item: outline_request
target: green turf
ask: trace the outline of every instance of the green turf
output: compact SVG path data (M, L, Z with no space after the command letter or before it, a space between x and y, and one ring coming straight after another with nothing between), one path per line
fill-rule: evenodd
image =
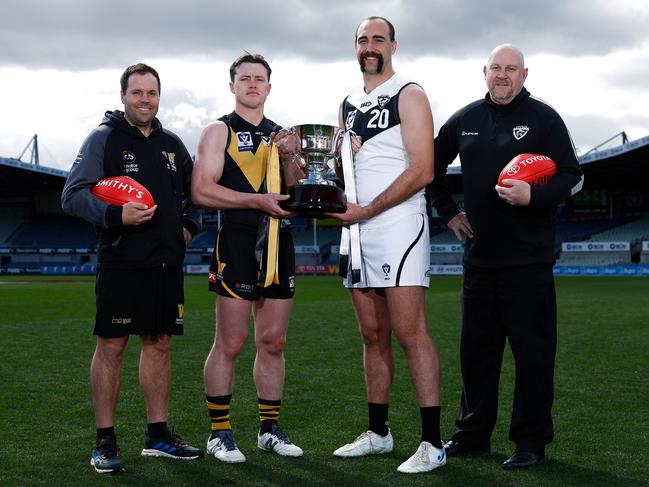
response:
M88 463L94 437L94 421L89 398L88 369L95 344L91 332L94 309L93 279L18 277L0 276L0 379L0 485L254 485L377 486L403 484L452 486L647 485L649 477L649 379L649 280L644 278L558 278L559 320L559 344L556 373L555 442L547 448L547 461L525 472L505 472L499 467L513 449L506 436L511 408L513 372L511 355L508 351L502 373L499 421L493 436L492 454L451 460L444 469L412 477L397 473L395 468L418 447L419 417L403 353L399 349L390 412L391 426L395 439L395 452L385 456L347 460L331 457L333 449L351 440L367 426L360 340L349 298L336 277L300 277L297 282L298 290L288 335L286 382L280 421L292 440L306 450L303 459L282 458L256 449L257 412L255 391L250 374L254 350L249 344L239 360L231 415L239 445L249 459L244 465L226 465L209 457L192 463L139 457L145 421L143 400L137 382L138 343L134 338L127 349L117 419L117 431L126 467L124 474L99 476ZM213 339L214 297L206 291L205 278L189 277L186 283L186 336L174 339L172 350L173 381L169 420L190 443L203 448L209 428L202 383L202 366ZM459 400L459 277L434 277L427 298L429 323L442 357L442 431L445 438L450 435Z

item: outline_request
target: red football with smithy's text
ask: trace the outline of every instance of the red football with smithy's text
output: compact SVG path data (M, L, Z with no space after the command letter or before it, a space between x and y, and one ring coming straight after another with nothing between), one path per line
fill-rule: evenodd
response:
M137 202L145 204L150 208L155 204L151 193L141 184L129 176L116 176L102 179L95 184L91 191L98 199L117 206L122 206L129 202Z
M554 161L545 155L527 153L516 156L503 168L498 177L498 185L505 186L502 181L505 179L512 179L525 181L532 185L545 185L553 178L556 173L556 165Z

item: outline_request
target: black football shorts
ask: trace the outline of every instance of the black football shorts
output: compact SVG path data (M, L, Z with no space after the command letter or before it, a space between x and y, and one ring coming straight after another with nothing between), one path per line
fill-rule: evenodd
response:
M279 283L265 288L258 285L259 271L259 264L255 255L257 236L258 231L256 227L247 227L240 225L226 224L221 227L217 234L213 256L209 272L209 289L217 294L237 299L252 300L257 300L261 298L280 299L289 299L294 296L295 286L295 259L293 239L289 227L281 227L279 233L278 267Z
M182 268L158 268L134 269L124 269L100 268L97 274L95 293L96 297L96 318L94 334L106 338L114 338L132 335L157 335L161 334L182 335L184 330L184 305L183 272Z

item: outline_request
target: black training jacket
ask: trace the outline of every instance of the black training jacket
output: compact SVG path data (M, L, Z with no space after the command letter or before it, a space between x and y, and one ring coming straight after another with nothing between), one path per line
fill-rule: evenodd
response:
M62 207L67 214L80 217L94 224L99 237L99 265L103 267L122 268L140 268L166 266L179 267L183 265L185 250L183 227L195 235L201 228L201 211L191 203L190 191L193 162L181 140L170 131L163 129L157 118L153 120L151 134L146 138L139 129L126 122L123 112L117 111L107 112L99 127L92 132L83 143L70 172L62 193ZM143 225L133 226L122 226L122 208L101 201L92 195L91 188L99 179L119 175L130 176L148 189L152 195L157 208L152 219Z
M446 169L459 153L461 163L465 210L475 236L465 242L464 265L471 268L488 269L542 263L555 263L554 245L557 205L581 187L582 174L568 130L557 112L547 104L533 97L524 87L519 95L507 105L494 104L487 93L484 99L473 102L452 115L435 138L435 180L427 187L428 197L442 218L448 223L459 211L452 199ZM549 156L557 165L557 174L546 186L531 186L531 204L527 207L511 206L500 198L495 190L499 173L512 158L521 153L534 153Z

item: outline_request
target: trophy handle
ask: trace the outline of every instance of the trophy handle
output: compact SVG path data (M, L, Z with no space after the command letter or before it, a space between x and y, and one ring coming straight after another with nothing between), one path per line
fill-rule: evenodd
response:
M305 163L298 152L280 151L278 150L280 156L281 175L284 185L287 190L293 187L306 177ZM298 150L300 146L299 133L298 135L293 127L290 129L283 129L279 132L283 131L288 133L288 137L296 137ZM278 146L279 150L279 145L273 140L273 144Z

